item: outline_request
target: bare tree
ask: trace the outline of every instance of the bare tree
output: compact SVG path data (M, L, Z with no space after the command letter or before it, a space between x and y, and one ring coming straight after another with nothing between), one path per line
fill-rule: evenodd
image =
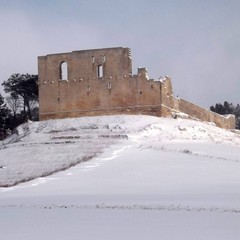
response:
M11 110L13 114L13 117L16 118L17 114L18 113L19 113L23 106L23 99L17 95L15 94L11 94L11 95L6 97L6 100L7 104Z

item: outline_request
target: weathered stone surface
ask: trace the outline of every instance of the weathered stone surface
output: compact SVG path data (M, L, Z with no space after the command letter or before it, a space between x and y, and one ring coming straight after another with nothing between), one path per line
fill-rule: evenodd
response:
M53 54L38 57L39 85L40 120L59 118L86 116L121 114L142 114L158 116L171 116L173 111L182 111L199 119L205 121L213 121L219 126L225 128L234 128L234 118L225 118L219 115L214 114L193 104L183 100L176 100L173 96L171 80L168 76L158 80L148 79L147 68L139 68L137 75L132 75L132 68L131 49L119 47L117 48L111 48L75 51L69 53Z

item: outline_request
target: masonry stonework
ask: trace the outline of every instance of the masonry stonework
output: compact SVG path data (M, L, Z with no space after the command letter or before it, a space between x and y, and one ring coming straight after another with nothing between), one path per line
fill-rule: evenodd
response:
M139 68L136 75L132 75L132 68L131 49L119 47L117 48L96 49L90 50L74 51L69 53L53 54L38 57L39 85L39 116L41 120L71 117L103 115L120 114L142 114L166 117L178 112L183 112L200 120L214 122L217 126L225 128L235 128L234 117L226 118L199 107L193 104L174 98L171 81L170 77L165 77L159 80L149 79L146 68Z

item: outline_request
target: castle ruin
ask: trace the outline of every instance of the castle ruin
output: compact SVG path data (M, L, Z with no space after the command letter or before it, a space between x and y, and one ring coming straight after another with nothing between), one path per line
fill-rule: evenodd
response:
M38 57L39 89L39 114L40 120L86 116L121 114L144 114L162 117L177 116L182 116L209 122L214 122L217 126L228 129L235 128L235 120L234 116L222 116L182 99L176 98L173 95L171 80L168 76L157 80L149 79L146 68L138 68L137 74L133 76L132 69L131 49L127 48L118 47L111 48L75 51L67 53L53 54Z

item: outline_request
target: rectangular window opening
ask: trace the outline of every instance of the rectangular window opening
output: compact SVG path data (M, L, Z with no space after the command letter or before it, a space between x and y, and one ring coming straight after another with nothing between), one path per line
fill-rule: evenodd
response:
M97 77L99 78L103 78L103 65L99 65L97 68Z
M65 61L61 63L60 66L60 80L67 80L68 78L68 66L67 61L66 63Z

